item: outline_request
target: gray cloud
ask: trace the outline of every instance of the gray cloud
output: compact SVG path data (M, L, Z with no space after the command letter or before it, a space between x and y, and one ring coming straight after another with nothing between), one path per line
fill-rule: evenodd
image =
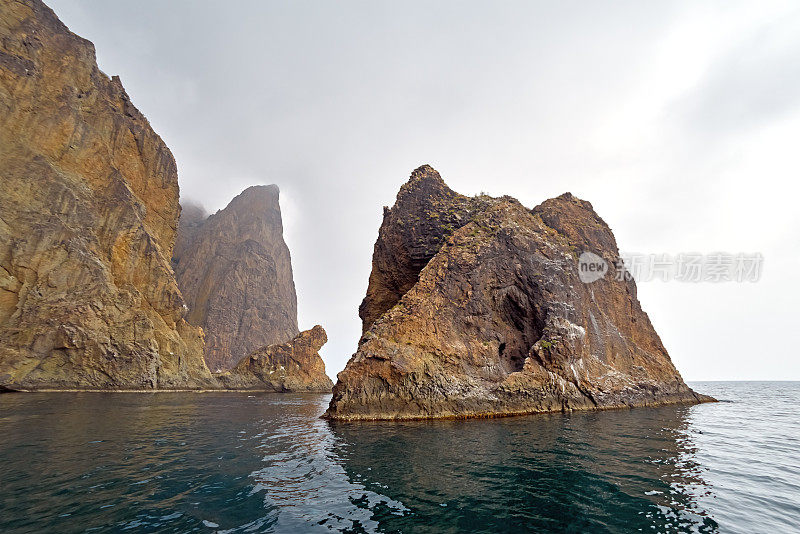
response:
M787 39L786 32L796 32L800 24L800 17L774 20L744 36L725 54L711 64L705 77L678 105L686 107L681 113L687 124L683 126L686 130L718 138L721 134L738 133L761 126L790 113L800 104L800 41L796 37Z

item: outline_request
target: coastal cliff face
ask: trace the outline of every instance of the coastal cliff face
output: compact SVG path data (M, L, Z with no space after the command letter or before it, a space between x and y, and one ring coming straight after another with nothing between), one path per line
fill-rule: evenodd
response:
M216 375L223 387L231 389L288 392L330 392L333 384L325 372L325 365L318 352L327 341L326 331L318 325L312 329L301 332L289 342L263 347L244 358L230 371Z
M93 44L69 32L49 8L37 0L0 0L0 384L14 388L156 388L205 387L213 380L202 358L202 332L183 321L184 303L170 266L179 210L176 166L170 151L131 102L117 76L110 79L97 68Z
M290 340L298 333L297 318L297 304L289 250L284 242L278 186L251 186L232 200L226 208L207 218L195 207L187 208L182 215L173 261L176 278L189 310L186 319L193 325L201 326L205 333L205 358L210 370L221 371L231 369L243 358L261 347Z
M567 193L528 210L512 197L467 197L451 191L432 167L417 168L398 194L394 208L386 209L375 247L368 291L360 309L364 332L357 351L339 376L327 414L332 419L391 419L494 416L552 411L702 402L713 399L694 393L682 380L638 300L634 281L628 277L618 280L612 270L595 282L585 283L580 280L578 256L587 251L597 255L613 267L620 259L613 233L589 204Z

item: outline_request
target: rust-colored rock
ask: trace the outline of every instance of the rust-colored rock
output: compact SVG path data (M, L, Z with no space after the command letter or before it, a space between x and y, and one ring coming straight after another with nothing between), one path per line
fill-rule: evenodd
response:
M284 242L278 186L251 186L233 199L226 208L207 218L195 207L187 207L182 214L173 262L178 283L189 308L186 318L191 324L203 327L205 334L205 356L208 367L214 371L228 370L259 347L289 341L298 333L297 318L297 304L289 250Z
M109 78L97 68L93 44L73 34L38 0L0 0L0 384L13 388L154 388L205 387L213 380L202 358L202 332L183 321L184 303L170 266L179 210L176 166L170 151L131 102L117 77Z
M450 190L432 167L424 166L416 170L398 194L394 208L386 209L375 248L368 292L360 308L364 331L357 351L339 375L327 416L334 419L390 419L494 416L553 411L700 402L713 399L694 393L683 381L638 301L633 279L616 279L613 268L600 280L585 284L580 280L578 258L584 252L595 253L613 267L620 259L613 233L589 204L567 193L529 210L512 197L465 197Z
M318 352L327 341L326 331L318 325L312 329L301 332L289 342L267 346L242 359L232 370L216 375L223 387L230 389L289 392L330 392L333 384L325 372L325 365Z

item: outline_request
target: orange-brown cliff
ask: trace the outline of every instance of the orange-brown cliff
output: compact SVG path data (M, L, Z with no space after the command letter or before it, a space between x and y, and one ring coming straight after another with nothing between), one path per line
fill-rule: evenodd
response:
M612 268L601 279L585 284L579 274L579 256L586 251L598 255L611 267L621 261L613 233L588 203L567 193L529 210L512 197L466 197L451 190L432 167L424 166L414 171L391 209L386 209L375 247L367 295L360 308L364 332L356 352L338 377L327 416L334 419L394 419L493 416L553 411L700 402L712 399L693 392L682 380L638 300L634 281L629 277L616 278Z
M0 384L12 388L154 388L205 387L213 381L202 357L202 332L183 321L184 303L170 266L179 212L176 164L169 150L131 102L118 78L109 78L97 68L93 44L71 33L45 4L37 0L0 0Z

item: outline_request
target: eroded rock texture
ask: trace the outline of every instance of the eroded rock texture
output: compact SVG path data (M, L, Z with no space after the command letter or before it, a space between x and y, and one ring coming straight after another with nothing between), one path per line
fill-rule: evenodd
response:
M322 326L317 325L311 329L301 332L290 341L263 347L242 359L232 370L216 375L223 387L230 389L285 392L330 392L333 384L325 372L325 365L318 352L327 341L327 335Z
M449 190L437 172L427 165L416 170L399 192L394 207L386 210L375 247L368 291L360 309L364 332L357 351L339 376L327 415L335 419L389 419L488 416L567 410L700 402L710 399L694 392L684 383L638 301L633 280L617 280L612 269L603 279L584 284L579 278L578 256L585 251L597 254L612 266L620 260L613 232L587 203L567 193L529 210L512 197L466 197Z
M297 304L289 251L284 241L278 187L270 185L250 187L233 199L226 208L205 219L196 207L187 208L182 216L173 262L178 283L189 308L187 319L191 324L203 327L205 334L205 356L208 367L214 371L228 370L253 351L261 347L290 340L298 333L297 318Z
M184 303L170 267L179 210L176 166L170 151L131 102L117 77L110 79L97 68L93 44L69 32L49 8L37 0L0 0L0 384L15 388L145 388L204 387L213 380L202 358L202 333L182 320Z

